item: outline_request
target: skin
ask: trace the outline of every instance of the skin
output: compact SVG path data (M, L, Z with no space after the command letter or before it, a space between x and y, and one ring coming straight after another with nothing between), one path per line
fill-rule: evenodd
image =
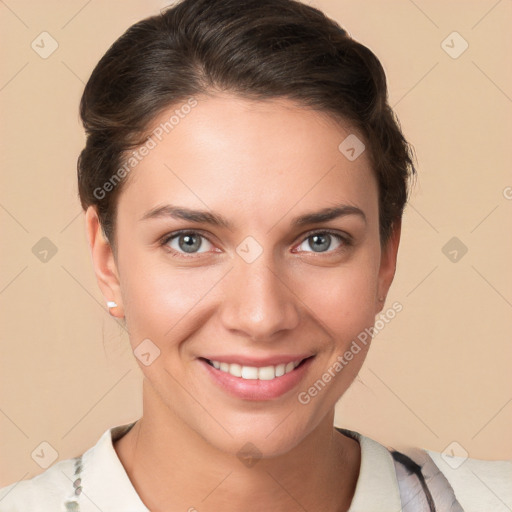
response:
M287 99L253 102L225 92L210 96L198 97L198 105L133 169L119 199L116 223L117 258L102 234L94 206L86 211L86 229L98 283L105 299L119 304L110 313L125 320L133 350L148 337L161 353L148 367L137 360L143 374L143 416L130 432L113 445L140 498L152 512L168 510L228 511L347 511L352 500L360 466L360 444L333 429L335 404L354 380L366 356L369 343L305 406L296 399L299 392L307 390L344 353L359 333L373 324L394 277L401 225L397 222L387 245L380 247L377 184L366 152L351 162L337 148L353 130L323 113L307 109ZM240 354L257 357L302 353L316 354L300 386L276 399L261 401L244 400L230 396L213 383L198 358L210 354ZM234 224L231 229L172 218L140 220L146 212L165 203L220 213ZM352 214L314 225L292 226L292 218L341 203L361 208L366 218ZM178 237L166 244L178 252L174 255L158 241L179 229L200 230L202 246L193 254L184 253ZM352 246L332 236L330 247L316 252L310 231L324 234L327 228L353 237ZM249 264L235 250L247 236L253 236L264 252ZM236 454L249 441L263 454L253 467L245 467ZM154 126L167 119L175 106L155 120Z

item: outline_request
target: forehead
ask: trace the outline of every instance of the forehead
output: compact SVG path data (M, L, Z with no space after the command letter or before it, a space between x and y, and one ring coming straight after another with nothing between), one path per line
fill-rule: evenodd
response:
M119 210L135 221L152 208L166 202L204 209L222 210L229 217L230 213L240 218L240 212L245 212L252 222L269 223L268 213L283 213L292 209L303 210L327 206L343 202L365 208L370 216L376 208L377 185L365 150L354 160L348 159L344 152L344 141L361 141L362 137L348 126L344 126L326 114L302 107L288 99L264 100L249 100L230 94L197 97L193 108L180 108L188 102L173 106L158 116L150 128L153 142L130 173L129 180L120 197Z

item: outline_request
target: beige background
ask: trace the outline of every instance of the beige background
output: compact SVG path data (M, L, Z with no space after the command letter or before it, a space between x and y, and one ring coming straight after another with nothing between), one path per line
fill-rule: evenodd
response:
M390 446L414 445L478 458L499 459L512 458L512 378L511 367L512 258L512 187L510 140L512 120L511 51L512 1L316 0L315 4L344 25L354 37L371 48L382 61L388 76L391 102L417 152L419 179L405 216L397 275L386 305L399 301L404 309L377 336L359 377L340 402L335 423L360 432ZM58 452L59 460L75 456L94 444L106 428L134 420L141 414L141 376L122 326L109 315L96 283L84 230L84 219L76 193L76 159L85 139L77 115L80 94L92 68L114 40L133 22L156 13L169 2L153 0L39 2L0 0L2 42L0 79L1 133L0 217L2 242L0 284L1 327L0 400L0 486L43 472L30 455L45 440ZM60 46L45 60L30 47L43 30L49 32ZM456 60L447 54L441 43L456 30L470 45ZM454 263L441 250L455 236L469 249ZM46 236L58 250L43 263L32 250ZM446 41L457 52L462 41Z

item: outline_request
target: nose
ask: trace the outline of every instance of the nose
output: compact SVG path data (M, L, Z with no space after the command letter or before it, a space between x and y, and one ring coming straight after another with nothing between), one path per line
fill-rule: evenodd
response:
M224 327L234 333L242 335L255 341L274 341L277 335L282 335L284 331L296 328L300 320L300 301L293 292L292 288L285 275L270 267L270 260L261 255L257 260L250 263L240 260L235 263L235 267L228 275L225 283L224 298L221 308L221 320Z

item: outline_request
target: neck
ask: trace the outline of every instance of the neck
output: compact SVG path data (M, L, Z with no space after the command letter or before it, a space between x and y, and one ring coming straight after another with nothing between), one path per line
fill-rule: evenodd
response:
M153 512L176 510L209 512L221 510L227 512L243 510L248 512L266 510L276 512L314 510L333 512L347 511L355 491L360 465L360 447L356 441L341 434L333 428L334 410L298 445L287 453L271 458L262 458L245 464L235 455L225 453L213 447L178 418L156 408L151 409L151 400L144 407L145 414L128 433L115 443L114 447L134 487L144 504Z

